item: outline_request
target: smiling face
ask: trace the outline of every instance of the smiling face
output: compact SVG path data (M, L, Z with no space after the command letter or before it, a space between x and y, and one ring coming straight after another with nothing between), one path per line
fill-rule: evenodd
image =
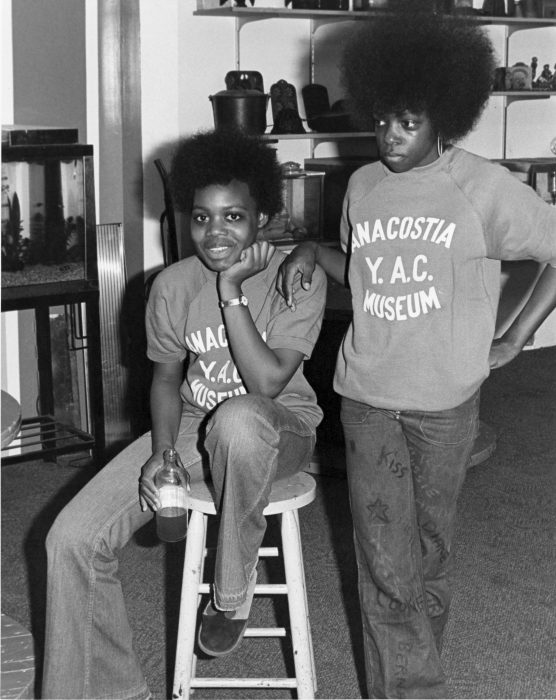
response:
M400 113L375 114L375 130L377 146L381 159L389 169L396 173L406 172L416 167L428 165L438 158L437 135L433 129L429 118L423 113L411 112L406 110Z
M257 212L256 202L251 195L247 184L233 179L228 185L211 185L195 191L191 217L191 235L196 254L208 268L216 272L227 270L230 266L239 261L242 251L254 243L258 232L268 222L268 215Z

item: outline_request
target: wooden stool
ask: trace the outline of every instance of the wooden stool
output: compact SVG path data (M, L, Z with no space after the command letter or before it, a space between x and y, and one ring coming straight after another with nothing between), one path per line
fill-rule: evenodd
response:
M288 598L289 616L295 666L295 678L204 678L195 676L197 658L194 652L197 613L201 595L210 592L209 584L202 581L205 557L208 516L216 514L211 484L193 476L188 506L191 511L186 544L179 617L173 692L173 698L189 698L191 688L209 687L214 688L296 688L298 698L313 698L316 691L316 678L305 583L298 509L312 502L315 496L315 480L305 472L274 482L265 515L281 515L281 540L286 582L278 584L256 584L255 594L285 594ZM244 636L268 637L275 636L285 636L285 629L277 627L265 628L248 628ZM259 551L259 557L279 556L278 548L262 547Z

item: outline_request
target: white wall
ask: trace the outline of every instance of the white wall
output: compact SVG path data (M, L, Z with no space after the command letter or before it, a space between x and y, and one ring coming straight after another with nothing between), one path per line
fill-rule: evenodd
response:
M0 13L1 41L2 52L1 57L2 114L2 124L12 124L14 116L13 91L13 52L12 29L12 6L11 1L3 1L1 5Z
M167 0L163 3L141 0L140 4L141 44L141 75L142 127L144 214L144 261L145 275L160 267L163 261L160 243L159 217L164 208L161 182L153 162L158 157L165 158L167 143L175 141L180 135L178 116L180 99L178 46L182 39L178 19L180 4L178 0Z
M80 142L85 142L86 121L85 16L85 0L12 0L11 23L13 30L12 48L13 58L14 121L18 124L78 128Z
M100 169L98 159L100 150L99 101L99 65L98 54L99 50L98 23L98 0L86 0L85 7L85 41L86 91L86 137L85 142L93 146L94 168L94 190L96 194L100 191L99 182ZM95 221L100 222L99 209L99 197L95 196Z
M1 345L1 387L19 401L20 397L19 372L18 312L1 313L0 333ZM13 85L12 27L12 11L11 2L3 1L1 5L1 44L2 48L1 61L2 113L2 124L12 124L14 120ZM8 365L8 356L10 361Z

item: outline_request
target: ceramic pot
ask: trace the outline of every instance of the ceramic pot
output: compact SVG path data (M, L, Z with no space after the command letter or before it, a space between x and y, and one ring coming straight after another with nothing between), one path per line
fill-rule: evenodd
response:
M249 134L263 134L267 126L266 115L269 96L257 90L245 89L233 89L221 91L208 97L212 104L215 128L233 128L241 130Z

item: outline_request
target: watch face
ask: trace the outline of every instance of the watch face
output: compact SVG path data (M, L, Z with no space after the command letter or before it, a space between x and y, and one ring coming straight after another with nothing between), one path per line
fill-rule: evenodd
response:
M248 306L248 299L243 295L239 297L232 299L219 302L220 308L224 308L232 306L237 306L239 305Z

